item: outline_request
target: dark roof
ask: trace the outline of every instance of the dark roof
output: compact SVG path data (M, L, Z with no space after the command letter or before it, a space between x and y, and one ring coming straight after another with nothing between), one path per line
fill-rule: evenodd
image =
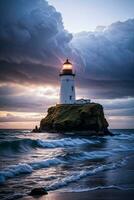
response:
M75 76L75 75L72 70L73 69L66 69L62 70L62 72L60 74L60 76L66 75L70 75Z
M65 63L62 65L67 64L71 64L72 65L71 61L70 63L69 60L70 59L66 59Z

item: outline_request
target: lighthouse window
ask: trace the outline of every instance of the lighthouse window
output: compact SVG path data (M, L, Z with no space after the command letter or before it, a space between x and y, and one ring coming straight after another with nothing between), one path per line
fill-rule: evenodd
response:
M73 92L74 88L72 85L72 90Z
M72 100L72 96L70 96L70 100Z

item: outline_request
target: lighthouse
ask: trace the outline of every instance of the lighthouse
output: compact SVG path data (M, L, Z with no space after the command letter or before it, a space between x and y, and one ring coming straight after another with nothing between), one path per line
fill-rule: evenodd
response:
M65 62L66 63L64 63L61 71L59 75L60 77L60 104L74 104L75 102L75 73L74 73L72 64L67 58Z

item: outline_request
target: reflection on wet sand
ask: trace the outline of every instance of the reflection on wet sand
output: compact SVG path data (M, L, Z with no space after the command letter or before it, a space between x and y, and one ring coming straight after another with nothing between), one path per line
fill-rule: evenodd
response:
M106 189L102 190L98 190L87 192L86 192L68 193L51 193L45 196L39 197L29 197L29 196L22 199L19 200L120 200L118 199L124 200L128 199L129 200L133 200L134 190L129 190L125 191L114 189Z

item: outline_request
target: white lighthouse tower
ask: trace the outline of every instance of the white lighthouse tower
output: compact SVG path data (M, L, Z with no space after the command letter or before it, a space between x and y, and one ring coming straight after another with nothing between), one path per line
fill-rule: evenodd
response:
M60 104L74 104L75 102L75 75L73 71L73 67L71 63L70 63L68 59L67 59L63 65L62 69L59 75L60 77L60 81L61 85L60 90Z

